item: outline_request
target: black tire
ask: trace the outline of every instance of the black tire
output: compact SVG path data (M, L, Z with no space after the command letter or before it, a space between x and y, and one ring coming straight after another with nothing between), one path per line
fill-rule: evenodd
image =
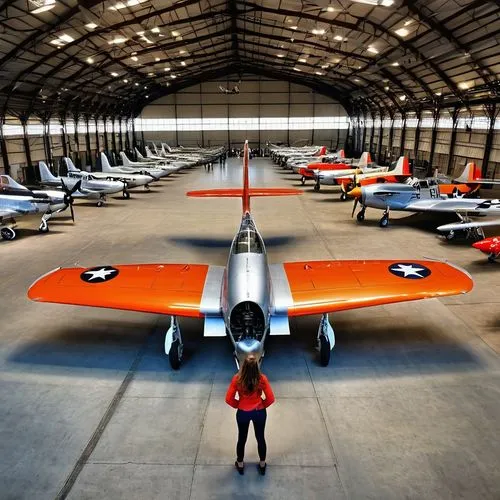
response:
M101 200L100 199L97 203L97 207L102 207L104 204L105 203Z
M319 192L320 190L320 184L318 183L317 182L314 186L314 191Z
M492 253L491 252L488 256L488 261L491 263L495 262L496 256L496 254Z
M449 240L449 241L454 239L456 235L454 231L451 231L446 234L446 239Z
M328 366L330 360L331 352L330 343L328 339L325 335L320 335L319 340L319 348L320 346L319 355L320 365L324 367Z
M357 215L357 219L359 222L363 222L365 218L365 216L364 211L359 211Z
M128 191L124 191L122 194L123 198L128 199L130 198L130 193Z
M179 370L180 366L181 366L182 356L180 355L181 345L179 339L176 339L172 344L169 351L169 360L171 367L175 370Z
M305 176L302 176L301 179L301 184L304 185L305 185L306 180Z
M347 201L347 196L346 192L342 191L340 195L340 200L343 201Z
M389 223L389 217L386 215L385 215L380 219L379 224L379 225L381 228L385 228L388 227Z
M44 233L50 232L49 231L49 226L47 225L41 225L39 228L39 232Z
M14 239L16 237L16 233L15 232L12 228L5 227L0 230L1 237L5 240L9 241Z

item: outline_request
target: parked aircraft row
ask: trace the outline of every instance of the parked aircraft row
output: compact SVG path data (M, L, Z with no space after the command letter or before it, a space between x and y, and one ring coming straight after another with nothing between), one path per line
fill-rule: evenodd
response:
M223 148L201 149L171 153L162 148L161 161L142 159L138 162L131 162L124 152L120 153L123 166L111 166L105 153L100 153L101 172L88 172L77 169L69 157L62 158L67 170L67 176L54 175L43 160L39 162L40 188L32 189L22 185L7 175L0 175L0 236L7 241L16 238L16 219L23 216L41 214L39 232L49 232L48 222L53 215L64 211L69 208L74 222L73 202L77 199L97 200L97 206L101 206L105 203L107 195L121 193L124 198L130 198L130 190L141 186L149 190L149 184L182 169L203 164L211 164L220 158L225 152Z

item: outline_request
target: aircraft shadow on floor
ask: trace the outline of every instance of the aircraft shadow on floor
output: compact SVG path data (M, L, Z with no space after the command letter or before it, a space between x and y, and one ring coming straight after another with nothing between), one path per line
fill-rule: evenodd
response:
M225 238L208 238L193 236L187 236L185 237L174 237L168 238L169 242L179 245L205 249L209 248L220 249L225 249L228 253L233 239ZM264 239L266 248L270 249L270 248L286 246L292 245L297 239L295 236L265 236Z
M357 380L378 375L393 377L424 374L457 373L484 369L482 360L453 338L431 330L428 324L417 319L413 325L387 326L388 322L366 328L366 321L356 322L336 316L334 323L336 342L329 367L320 367L314 350L318 318L313 317L291 320L291 337L267 337L263 369L274 381L294 381L315 379L335 382L336 378ZM180 379L203 380L210 374L228 375L236 371L232 355L233 349L228 338L203 338L203 320L182 318L180 324L185 345L185 356L180 372L172 372L163 348L164 335L169 325L169 317L164 316L154 328L151 320L142 321L101 321L93 317L90 323L83 321L55 329L40 328L36 339L19 347L8 357L8 362L26 367L27 372L54 373L54 370L71 375L71 369L79 368L78 376L96 376L95 369L107 373L114 370L128 371L138 352L143 355L138 369L142 373L182 373Z

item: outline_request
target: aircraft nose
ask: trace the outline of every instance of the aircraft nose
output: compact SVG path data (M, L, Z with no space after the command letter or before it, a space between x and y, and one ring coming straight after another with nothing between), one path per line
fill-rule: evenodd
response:
M350 197L357 198L361 198L362 194L362 191L360 187L356 187L347 193Z
M489 241L485 240L483 240L473 243L473 247L482 251L484 251L488 249Z

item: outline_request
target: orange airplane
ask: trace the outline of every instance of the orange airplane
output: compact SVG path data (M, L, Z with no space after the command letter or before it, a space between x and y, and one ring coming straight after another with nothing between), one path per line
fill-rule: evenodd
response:
M451 182L447 180L442 180L438 179L440 193L445 194L449 196L470 195L478 191L481 186L481 169L473 162L469 162L463 170L462 174ZM488 180L484 180L485 184Z
M29 288L28 297L35 301L110 308L171 315L171 325L165 336L165 350L173 369L179 369L182 360L183 346L178 317L204 318L204 336L230 336L237 365L251 353L262 359L266 335L290 335L289 317L322 314L316 336L321 365L326 366L335 343L334 333L327 314L339 311L399 302L466 293L473 288L472 278L459 268L444 262L406 259L376 260L335 260L288 262L281 264L268 264L265 246L250 212L251 197L298 195L300 190L273 188L250 188L248 174L248 143L244 144L243 187L238 189L215 189L189 192L187 196L241 198L243 211L240 227L233 240L226 267L186 263L164 263L124 265L103 265L86 268L58 268L41 277Z

